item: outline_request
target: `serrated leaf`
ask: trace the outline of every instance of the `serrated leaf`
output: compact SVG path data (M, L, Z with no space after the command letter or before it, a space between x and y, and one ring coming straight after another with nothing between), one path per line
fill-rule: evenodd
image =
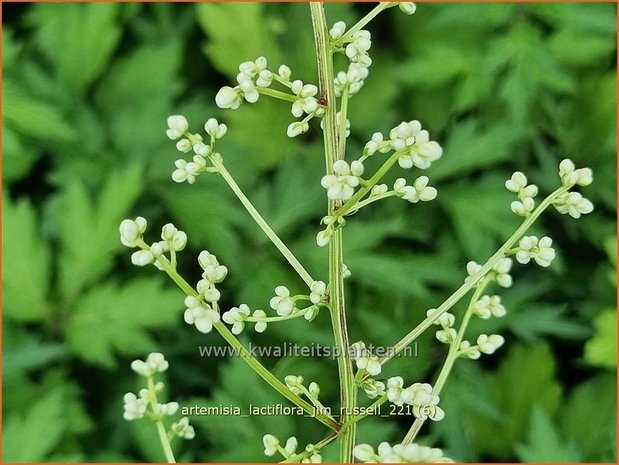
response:
M50 281L50 256L49 245L41 234L35 211L27 201L23 200L15 204L4 193L2 211L3 225L2 262L4 271L2 275L3 305L3 317L24 321L39 321L49 314L50 310L47 298Z
M87 4L67 3L35 4L28 17L30 24L36 27L36 39L39 47L47 57L55 66L57 75L67 84L79 93L83 92L102 72L110 59L120 39L121 31L117 23L117 16L120 5L112 3L95 3Z
M543 409L535 408L531 420L527 442L515 445L515 450L520 460L529 463L545 463L549 462L558 463L576 463L582 460L581 455L572 443L565 443L559 435L548 414Z
M142 188L142 169L137 165L123 171L111 174L94 203L81 181L76 180L67 186L60 199L59 228L61 235L60 278L59 285L65 299L70 302L79 294L80 290L103 276L110 268L113 262L113 252L122 248L118 237L118 227L121 221L126 218Z
M558 337L566 339L583 339L590 335L591 332L588 326L566 314L567 310L567 306L554 306L546 304L538 304L534 302L529 302L527 308L519 309L508 316L508 324L511 330L524 341L533 342L538 340L545 335Z
M233 78L238 72L238 67L241 62L255 59L260 56L265 56L276 69L281 63L280 53L269 28L270 24L266 19L264 3L200 3L196 4L198 21L208 38L204 46L204 50L214 65L219 71ZM245 34L237 34L240 29ZM251 40L246 39L251 36Z
M107 368L115 367L114 354L135 355L154 349L154 343L148 330L165 327L177 321L182 307L182 294L169 284L164 286L159 279L153 277L146 279L136 279L123 286L111 283L102 283L81 297L78 301L67 325L65 334L68 342L79 357L87 362Z
M512 347L496 372L487 375L488 384L492 387L492 399L502 414L502 419L498 421L472 414L470 431L474 438L475 447L480 454L489 453L499 457L509 457L514 443L525 439L533 408L537 406L550 414L554 413L561 403L561 386L555 378L555 361L547 345L539 344L532 348L517 345ZM493 441L487 441L490 436Z
M597 315L593 322L595 329L595 335L586 343L584 355L586 361L592 365L612 369L617 367L617 309L605 309Z
M64 398L62 391L58 389L47 393L31 406L27 412L13 415L6 419L3 434L3 445L2 456L3 462L43 462L58 444L66 430L66 422L63 414Z
M36 161L38 157L37 151L30 146L25 145L22 137L15 130L8 126L3 126L2 131L2 145L3 165L2 178L5 183L10 183L27 175L32 166Z

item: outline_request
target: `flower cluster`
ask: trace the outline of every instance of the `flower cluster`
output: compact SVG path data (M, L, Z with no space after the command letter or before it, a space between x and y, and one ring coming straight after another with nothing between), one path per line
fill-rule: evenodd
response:
M345 225L346 221L342 216L331 216L329 215L322 218L321 224L325 224L326 228L317 234L316 241L319 247L323 247L329 243L335 229L339 228Z
M414 444L409 444L405 445L399 444L391 446L386 442L382 442L375 452L373 447L367 444L360 444L356 446L353 451L355 457L362 462L367 463L441 463L452 462L454 461L444 456L440 449Z
M376 380L372 378L368 378L361 383L361 387L367 396L371 399L377 398L382 396L386 394L386 386L384 382Z
M395 182L393 188L396 196L408 201L412 203L416 203L420 201L426 202L435 199L437 195L437 189L428 185L430 179L426 176L422 176L414 181L413 186L407 185L405 178L398 178Z
M461 357L464 357L472 359L480 359L481 353L488 354L492 354L505 343L503 336L496 334L489 335L481 334L477 339L477 344L472 346L470 342L465 340L461 342L457 355Z
M237 307L233 307L222 315L222 319L232 326L231 332L236 335L240 334L245 328L246 321L255 323L254 328L256 332L261 333L265 331L267 327L267 320L266 313L262 310L255 310L250 317L251 311L248 305L244 304L241 304Z
M220 159L222 156L214 151L215 145L215 141L224 137L227 132L227 125L219 123L216 119L211 118L204 124L204 129L210 137L210 142L206 144L202 135L188 132L189 125L187 119L181 115L174 115L169 117L167 121L168 125L167 136L172 140L177 140L176 149L183 153L187 153L193 150L194 154L191 162L184 159L179 159L175 161L176 170L172 174L172 179L176 182L181 183L186 181L190 184L195 183L196 177L204 172L216 172L215 168L207 165L207 158L212 157Z
M498 285L505 288L510 288L513 282L512 276L509 274L513 261L509 258L502 258L495 264L490 272L492 279L497 282ZM473 275L477 273L483 266L473 261L469 261L466 266L466 269L469 276L465 279L465 283L469 281Z
M490 296L484 295L475 302L472 310L475 315L482 319L488 319L492 316L497 317L503 317L506 313L505 307L501 304L501 300L500 296L496 295Z
M186 233L177 229L173 224L169 223L163 226L161 234L162 240L154 243L149 246L145 243L143 236L147 226L147 221L142 217L138 217L134 220L126 219L122 221L119 227L120 239L123 245L132 248L140 247L140 250L133 253L131 259L133 264L139 266L145 266L149 264L155 264L160 270L162 267L158 260L163 257L165 253L170 253L172 264L175 267L175 253L183 250L187 243L187 237Z
M538 187L533 184L529 184L526 176L521 172L518 171L513 173L510 179L505 182L505 186L509 191L517 194L519 200L511 202L511 210L518 215L526 217L532 212L535 207L535 197L538 193Z
M225 86L219 90L215 98L217 106L224 109L236 109L240 107L244 100L249 103L254 103L258 101L261 94L268 95L285 100L292 101L291 113L298 118L305 116L301 121L295 121L288 126L287 133L288 137L295 137L306 132L309 128L309 121L316 116L322 116L324 109L317 100L318 87L312 84L305 84L300 80L291 80L291 69L285 65L281 65L276 73L267 69L267 58L260 57L253 61L244 62L240 64L236 87ZM277 82L286 88L287 92L269 89L274 82Z
M349 64L347 70L338 72L334 80L334 84L336 96L339 97L345 93L350 97L358 93L363 86L365 79L369 76L369 71L372 61L368 53L371 46L371 35L369 31L365 30L360 30L350 34L346 32L346 25L342 20L334 24L330 31L331 40L335 51L344 53L349 60Z
M424 420L429 418L435 421L439 421L444 418L444 412L438 405L440 398L432 392L432 385L425 383L415 383L405 388L402 377L397 376L387 379L386 393L388 400L394 404L399 406L405 404L412 405L414 417Z
M444 312L438 319L433 322L434 325L439 325L443 328L437 331L435 335L438 340L442 343L449 344L453 342L456 339L457 335L455 328L453 328L455 321L455 316L448 312ZM428 318L429 318L436 314L437 309L429 309L426 314Z
M364 171L364 167L361 161L355 160L349 165L345 160L336 160L333 164L332 168L333 174L326 175L321 179L321 184L327 191L327 195L329 199L345 202L353 196L355 188L360 185L360 178Z
M371 354L362 341L359 341L351 345L351 357L356 363L357 368L360 370L365 370L369 375L374 376L380 374L382 368L377 356Z
M519 243L519 248L516 254L516 259L519 263L526 264L532 259L539 265L547 268L555 257L555 251L552 247L552 238L545 236L539 239L535 236L524 236Z
M153 378L156 374L164 372L168 369L169 364L161 353L150 353L145 361L139 360L135 360L130 364L133 371L146 378L148 388L144 388L140 390L137 396L131 392L125 394L123 398L124 402L124 412L123 417L129 421L140 419L147 416L153 421L158 422L162 422L164 418L174 416L179 408L178 402L159 403L157 399L157 393L162 391L165 387L162 382L154 382ZM172 424L167 437L179 437L185 439L192 439L195 435L194 428L190 425L187 417L183 417L179 421Z
M271 457L279 452L286 460L297 454L298 441L294 436L287 439L286 444L282 447L279 440L276 436L269 434L263 435L264 455ZM302 463L322 463L322 458L319 451L313 444L310 444L306 447L304 455L305 457L302 461Z

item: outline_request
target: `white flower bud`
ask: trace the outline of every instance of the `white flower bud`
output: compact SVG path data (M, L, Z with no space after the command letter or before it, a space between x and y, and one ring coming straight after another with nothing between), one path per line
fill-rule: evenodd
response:
M145 266L154 263L155 259L153 253L149 250L140 250L132 254L131 259L132 263L137 266Z
M166 132L167 136L172 140L176 140L180 138L188 129L188 121L184 116L180 115L175 115L168 117L167 122L169 128Z
M215 98L217 106L224 109L235 109L239 108L242 102L242 99L239 92L233 88L228 86L225 86L219 90Z

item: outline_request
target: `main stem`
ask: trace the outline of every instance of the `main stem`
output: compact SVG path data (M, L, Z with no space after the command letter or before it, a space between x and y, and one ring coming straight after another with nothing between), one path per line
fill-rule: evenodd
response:
M338 352L337 360L340 384L341 406L340 423L345 423L351 415L356 402L356 391L351 360L349 356L349 344L346 321L343 276L343 246L342 229L338 228L334 232L329 244L330 309L335 342ZM329 41L329 31L322 2L311 2L310 6L316 49L321 100L326 103L326 112L323 120L326 169L328 174L332 172L333 163L344 156L345 133L339 135L341 144L338 148L338 127L336 117L336 107L333 70L333 56ZM340 462L349 463L353 461L353 451L356 434L356 423L341 432L340 453ZM329 214L333 214L340 204L336 202L329 202Z

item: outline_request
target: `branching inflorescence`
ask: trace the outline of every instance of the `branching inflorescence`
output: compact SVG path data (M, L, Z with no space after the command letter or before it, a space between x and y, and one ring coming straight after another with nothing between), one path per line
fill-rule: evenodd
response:
M466 332L471 319L500 318L507 313L500 296L487 292L491 287L512 287L512 256L522 265L532 262L547 268L555 257L552 239L525 234L549 206L576 219L592 211L594 206L573 188L592 183L591 169L577 169L568 158L559 164L560 187L540 201L536 200L540 190L518 171L504 185L517 196L510 209L524 220L514 233L485 263L468 262L463 284L440 305L425 312L425 318L396 344L389 355L380 357L371 353L362 340L350 345L346 324L343 282L351 273L343 262L342 233L347 217L378 201L394 196L413 203L435 200L437 193L427 176L419 176L411 182L399 177L391 187L379 182L393 168L426 170L444 153L418 120L405 121L392 128L387 136L376 131L355 160L346 161L346 141L351 129L347 117L349 100L360 91L369 75L371 35L364 27L381 11L397 5L406 15L415 13L416 4L387 2L380 4L349 30L341 20L328 28L321 3L311 4L318 63L319 86L292 78L292 70L284 64L271 71L265 56L240 64L235 86L222 87L215 98L218 107L235 110L245 103L256 103L262 95L291 103L291 114L298 119L288 125L287 135L293 138L309 131L309 121L319 117L324 138L327 173L316 179L326 191L328 209L316 238L317 246L329 246L329 276L322 281L313 278L257 211L225 167L224 157L216 150L217 142L227 134L227 127L211 117L204 126L205 135L190 132L187 118L177 115L169 117L167 134L182 154L193 153L191 160L180 158L171 177L176 182L193 183L203 173L220 174L255 221L305 283L306 289L292 291L283 284L276 285L267 311L242 303L223 312L219 305L221 293L218 287L229 272L212 253L203 250L198 257L202 278L192 287L177 271L177 255L187 244L187 235L170 223L162 227L161 240L150 244L144 239L147 223L145 219L124 220L120 226L121 241L126 246L139 249L131 255L133 264L140 266L152 265L166 273L185 294L185 322L204 334L216 329L232 347L238 349L249 366L289 401L305 410L332 431L323 440L300 451L295 437L288 438L282 447L277 437L267 433L262 440L266 456L281 455L286 462L321 462L321 449L340 439L340 461L385 462L447 462L441 450L412 443L426 420L439 421L447 414L440 406L440 395L457 358L475 359L492 354L506 342L500 334L482 334L467 339ZM334 418L319 400L320 387L313 381L306 386L302 376L287 375L282 382L253 357L237 338L250 324L257 333L266 331L269 325L301 317L311 322L322 308L330 313L336 342L342 356L338 358L342 415ZM133 420L148 416L158 428L168 462L175 461L169 443L173 437L193 438L194 430L183 417L166 432L162 419L175 414L178 403L159 404L155 394L164 387L152 377L168 367L161 354L150 354L146 362L134 361L132 368L147 379L148 387L138 394L125 394L125 419ZM415 420L400 444L382 443L376 446L355 443L355 425L367 415L352 415L360 391L377 406L386 403L409 406ZM383 365L435 324L437 341L449 347L447 357L434 383L406 380L406 375L380 379ZM448 311L468 293L472 293L464 314L458 318ZM347 68L334 74L334 56L342 53L348 60ZM370 157L381 157L380 167L369 176L364 164Z

